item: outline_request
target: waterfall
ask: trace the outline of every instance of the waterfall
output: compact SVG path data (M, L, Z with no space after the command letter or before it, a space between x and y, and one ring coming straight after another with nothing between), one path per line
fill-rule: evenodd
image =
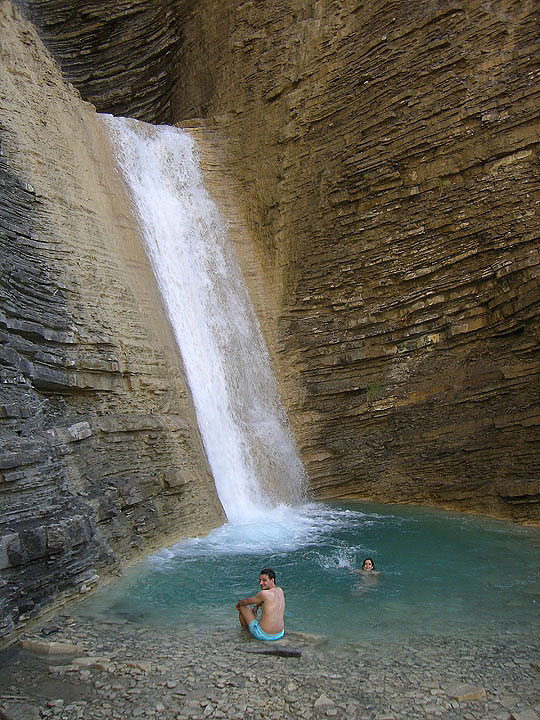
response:
M131 192L144 241L180 350L194 402L199 427L220 500L229 521L236 522L252 519L278 505L293 505L301 501L305 485L305 472L297 451L280 398L267 349L236 258L226 222L204 187L195 140L186 131L166 126L153 126L139 121L102 115L108 128L120 167Z

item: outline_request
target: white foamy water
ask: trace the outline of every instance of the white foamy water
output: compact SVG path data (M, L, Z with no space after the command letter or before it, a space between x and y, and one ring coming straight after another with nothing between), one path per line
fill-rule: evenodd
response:
M204 187L195 142L186 131L166 126L154 126L131 119L118 118L103 116L117 152L117 159L131 192L146 246L181 353L193 398L199 426L218 494L228 519L233 522L256 521L268 509L300 502L304 492L305 474L284 412L267 350L236 259L225 221Z
M151 561L159 565L173 558L210 557L225 555L269 555L279 553L288 553L317 544L324 536L356 524L364 518L363 513L338 510L316 503L309 503L293 507L282 505L254 515L242 522L230 522L214 530L205 536L184 539L169 548L164 548L151 557ZM344 564L349 561L344 559L340 561L336 559L336 563Z

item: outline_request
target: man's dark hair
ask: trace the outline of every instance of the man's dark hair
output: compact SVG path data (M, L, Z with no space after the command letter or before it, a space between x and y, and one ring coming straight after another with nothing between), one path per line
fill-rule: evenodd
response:
M273 569L267 568L265 568L260 571L260 575L267 575L270 580L276 581L276 575Z

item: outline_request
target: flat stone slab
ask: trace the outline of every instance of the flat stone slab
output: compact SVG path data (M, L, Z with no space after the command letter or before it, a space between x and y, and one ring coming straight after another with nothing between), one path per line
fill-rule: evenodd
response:
M447 689L448 695L459 702L486 699L486 692L484 688L467 684L457 684Z
M280 646L272 645L274 646L250 648L245 651L249 653L260 654L275 655L279 656L288 657L302 657L302 650L288 646Z
M80 655L83 649L74 645L69 643L53 642L47 642L35 640L28 640L24 639L19 642L20 647L24 650L37 654L42 655L67 656L76 655Z

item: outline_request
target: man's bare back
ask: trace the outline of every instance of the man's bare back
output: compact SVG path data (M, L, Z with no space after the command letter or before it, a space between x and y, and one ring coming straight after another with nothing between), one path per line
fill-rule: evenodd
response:
M284 629L284 622L285 600L283 590L275 584L275 573L269 569L270 575L261 570L259 582L261 589L255 596L242 599L237 602L236 607L239 613L240 622L244 628L249 628L251 623L255 620L258 609L262 608L262 614L259 623L261 629L269 635L282 633Z
M273 588L262 590L257 594L256 598L261 597L262 605L262 615L260 621L261 626L264 631L271 634L279 632L283 629L284 621L285 600L283 590L279 587L275 586Z

